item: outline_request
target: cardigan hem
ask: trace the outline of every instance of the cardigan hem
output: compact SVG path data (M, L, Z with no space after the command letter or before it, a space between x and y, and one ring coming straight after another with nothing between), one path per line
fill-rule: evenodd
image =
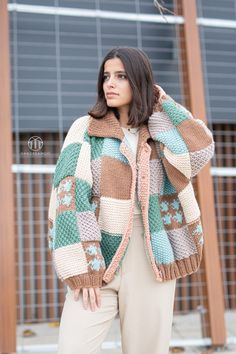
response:
M87 274L82 274L64 279L64 283L69 286L72 290L74 290L78 288L88 288L92 287L93 288L98 287L102 287L102 285L103 273L96 274L92 274L86 273Z
M196 254L190 255L188 258L177 260L173 263L166 265L161 264L157 264L157 266L160 270L162 274L163 281L166 281L181 278L191 274L197 271L201 263L201 258L198 253Z

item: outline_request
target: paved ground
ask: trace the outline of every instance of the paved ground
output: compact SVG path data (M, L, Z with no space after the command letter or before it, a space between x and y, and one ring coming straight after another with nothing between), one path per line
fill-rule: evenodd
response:
M225 316L227 327L227 332L228 344L223 348L218 348L214 350L210 349L206 346L202 346L198 341L202 341L200 322L200 317L198 313L178 316L174 316L171 342L170 353L181 353L185 354L196 353L208 354L212 353L229 354L236 354L236 311L232 311L230 312L226 312ZM31 354L36 353L40 354L47 353L56 354L56 347L58 332L58 324L48 323L42 324L27 324L18 326L17 331L17 354L21 354L26 353ZM119 344L120 343L119 324L119 319L116 317L104 343L102 354L122 354ZM29 330L35 334L31 337L24 337L23 332Z

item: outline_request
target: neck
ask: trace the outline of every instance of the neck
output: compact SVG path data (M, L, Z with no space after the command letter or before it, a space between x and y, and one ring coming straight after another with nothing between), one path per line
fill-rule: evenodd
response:
M130 125L128 125L128 109L119 109L119 122L122 127L129 128L132 126Z

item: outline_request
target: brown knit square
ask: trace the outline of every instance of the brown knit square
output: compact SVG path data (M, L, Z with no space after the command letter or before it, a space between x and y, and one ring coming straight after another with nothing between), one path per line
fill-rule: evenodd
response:
M107 156L102 156L101 167L100 191L102 196L120 199L130 199L130 194L132 178L132 171L130 166L117 159Z

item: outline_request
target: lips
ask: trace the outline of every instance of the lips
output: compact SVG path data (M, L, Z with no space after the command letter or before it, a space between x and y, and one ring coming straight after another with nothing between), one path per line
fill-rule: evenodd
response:
M107 93L107 97L117 96L119 94L113 93Z

